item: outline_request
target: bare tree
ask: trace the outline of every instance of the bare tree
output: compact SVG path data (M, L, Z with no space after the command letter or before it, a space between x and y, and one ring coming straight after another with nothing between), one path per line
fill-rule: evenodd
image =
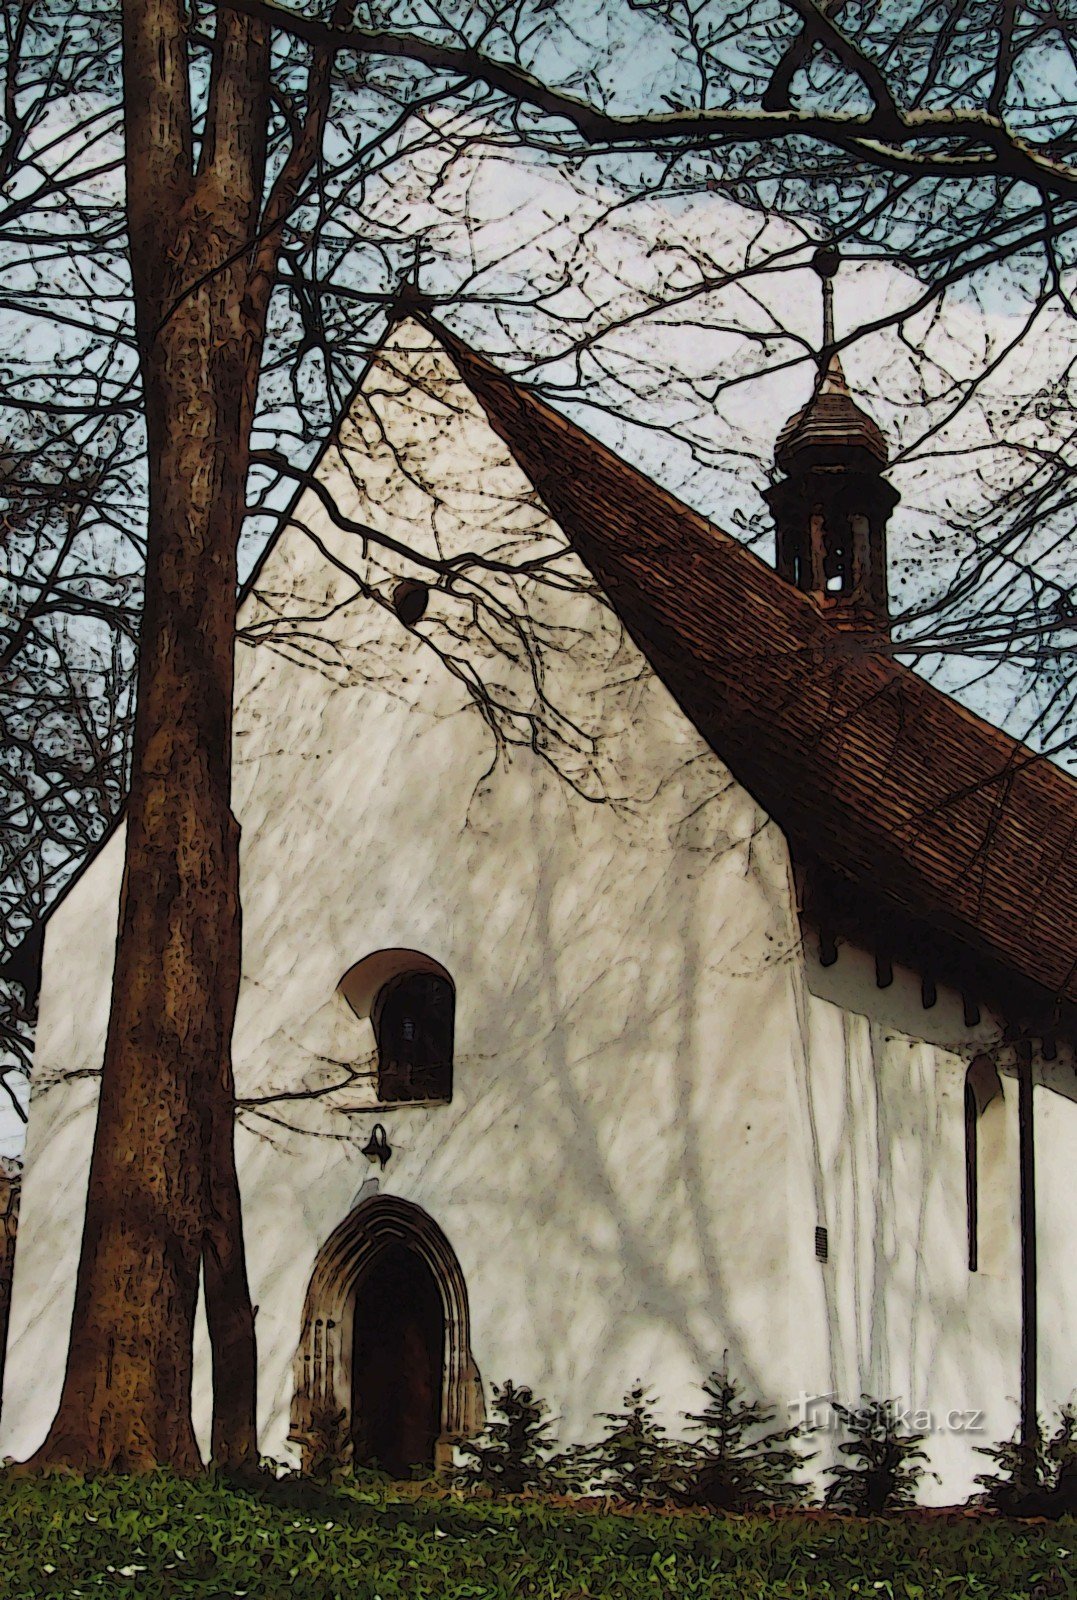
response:
M23 419L18 450L7 455L2 482L0 563L7 600L0 635L0 722L4 731L0 770L0 914L3 920L3 956L0 962L0 1061L6 1069L0 1077L18 1116L25 1116L11 1079L28 1073L42 923L58 892L110 826L122 803L131 712L138 613L132 600L141 584L137 565L123 572L111 529L103 543L95 506L103 478L111 471L122 472L125 454L114 435L91 455L84 442L49 431L46 418Z
M242 534L263 526L351 391L357 366L419 263L423 292L544 393L610 421L631 391L640 425L713 474L745 451L670 411L668 379L645 354L618 356L628 331L664 320L738 345L724 375L691 374L679 391L710 407L764 373L774 379L812 361L811 335L767 308L764 287L801 268L822 236L856 259L901 263L906 292L838 337L837 347L884 338L922 405L902 431L900 464L929 472L933 450L961 451L976 473L977 503L946 526L927 505L917 560L927 563L895 648L936 661L950 653L1064 673L1074 616L1060 542L1069 528L1073 433L1067 360L1057 362L1058 416L1006 394L1005 363L1048 325L1061 349L1073 319L1069 293L1077 184L1064 86L1077 52L1065 13L968 0L890 10L811 0L628 0L603 6L518 3L287 6L268 0L103 0L74 18L59 0L21 0L4 13L4 139L0 154L0 308L13 319L2 423L10 452L28 426L54 430L69 466L34 468L42 540L22 515L11 526L32 546L8 666L55 647L45 619L76 613L78 649L94 619L107 629L92 658L115 660L115 726L96 731L101 817L116 810L131 606L141 609L121 928L67 1373L58 1415L36 1464L198 1467L190 1415L191 1339L199 1272L203 1270L215 1368L214 1457L234 1467L254 1459L255 1355L233 1147L235 1107L229 1050L239 973L238 829L229 804L235 602ZM465 193L482 164L512 156L578 200L575 249L521 256L481 236ZM608 267L598 293L587 243L653 205L706 202L759 221L732 241L664 248L643 282L628 261ZM956 359L945 338L947 306L1006 293L1027 308L1014 334ZM122 561L72 577L82 519L90 513L113 530L107 553L144 548L141 590L109 586ZM43 864L65 835L47 807L37 807L35 847ZM1045 747L1068 738L1072 695L1041 720ZM50 721L30 713L27 761L49 760ZM462 574L411 551L436 584L459 584ZM135 444L143 475L108 470ZM982 466L962 426L984 428Z

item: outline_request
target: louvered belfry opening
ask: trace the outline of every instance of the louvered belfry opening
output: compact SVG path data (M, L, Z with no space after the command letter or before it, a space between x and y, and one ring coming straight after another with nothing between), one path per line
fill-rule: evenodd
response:
M832 280L838 264L837 252L820 249L812 262L823 284L824 328L814 392L807 405L793 415L778 435L774 459L784 477L764 493L776 525L776 567L785 580L811 596L838 629L882 641L889 638L890 624L887 575L886 525L899 496L883 475L889 459L886 439L878 425L852 398L834 342Z

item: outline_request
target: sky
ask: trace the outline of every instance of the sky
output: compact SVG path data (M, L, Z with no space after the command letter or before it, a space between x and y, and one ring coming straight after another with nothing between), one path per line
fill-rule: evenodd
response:
M464 285L475 302L446 308L446 320L630 460L769 559L773 547L760 493L768 479L777 430L811 393L821 322L820 284L806 264L811 245L801 229L742 209L720 193L626 201L598 170L556 169L544 158L465 141L449 164L435 148L413 154L365 198L369 221L399 230L401 212L427 242L419 266L420 288L442 294ZM1077 356L1073 323L1055 310L995 368L981 395L950 420L954 388L997 359L1023 327L1028 308L1016 288L1002 279L985 282L981 301L952 296L939 316L929 309L853 342L842 356L849 383L893 441L892 480L903 495L889 536L895 605L914 607L946 588L966 553L949 523L985 497L983 448L1014 395L1020 400L1006 429L1023 451L1051 448L1063 423L1029 403L1059 387ZM1041 710L1037 683L1007 667L983 676L983 663L941 654L916 660L918 668L984 715L1023 736ZM838 337L916 303L922 288L910 272L878 259L844 264L834 294ZM1048 554L1046 529L1043 549L1024 552L1055 570L1067 586L1077 580L1077 563L1067 545ZM22 1124L0 1104L0 1153L14 1155L21 1146ZM262 518L244 542L245 561L253 562L271 519ZM543 315L535 315L535 286L545 295ZM281 507L291 492L285 483L272 498ZM353 264L353 282L363 282L360 262Z

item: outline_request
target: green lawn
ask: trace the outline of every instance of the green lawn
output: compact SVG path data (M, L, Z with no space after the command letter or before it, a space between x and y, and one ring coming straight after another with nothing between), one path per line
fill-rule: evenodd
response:
M90 1483L59 1479L42 1482L6 1478L0 1520L0 1594L20 1600L86 1596L282 1600L435 1600L661 1600L665 1597L752 1600L859 1595L916 1600L989 1596L1005 1600L1077 1597L1077 1523L1013 1524L956 1517L908 1518L871 1524L820 1518L736 1519L612 1515L581 1509L408 1496L403 1490L349 1487L317 1492L293 1481L242 1492L211 1483L113 1478Z

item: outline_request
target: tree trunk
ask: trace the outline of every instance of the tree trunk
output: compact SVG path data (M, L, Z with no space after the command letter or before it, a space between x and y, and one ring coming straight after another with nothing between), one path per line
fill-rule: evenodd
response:
M256 1394L257 1364L254 1318L247 1279L239 1184L235 1161L233 1095L229 1063L228 1076L215 1102L208 1154L208 1207L203 1256L203 1281L213 1364L213 1404L211 1454L214 1464L232 1475L257 1469Z
M149 512L146 577L126 855L114 984L66 1374L57 1417L31 1466L196 1471L201 1466L191 1419L192 1343L199 1274L203 1268L214 1375L213 1456L230 1470L256 1463L256 1357L234 1149L234 1094L230 1049L240 973L239 831L230 809L232 703L238 535L244 518L250 431L281 227L319 144L328 99L329 56L316 53L308 86L308 118L262 212L269 84L269 30L233 13L219 13L199 168L195 174L183 0L123 0L127 205L137 331L146 410Z
M136 1470L164 1463L186 1472L199 1467L190 1414L193 1322L210 1198L218 1205L211 1226L218 1259L234 1274L243 1252L222 1248L222 1227L238 1227L238 1196L223 1204L221 1184L207 1181L211 1156L222 1157L222 1120L233 1120L229 1049L239 976L238 829L230 811L231 719L236 581L236 533L243 517L247 441L238 437L245 377L235 276L226 271L175 307L144 362L150 468L148 561L124 880L114 985L67 1372L58 1416L37 1461Z

